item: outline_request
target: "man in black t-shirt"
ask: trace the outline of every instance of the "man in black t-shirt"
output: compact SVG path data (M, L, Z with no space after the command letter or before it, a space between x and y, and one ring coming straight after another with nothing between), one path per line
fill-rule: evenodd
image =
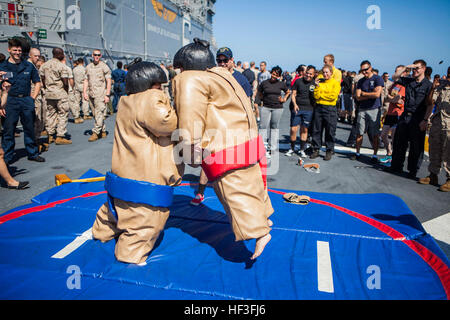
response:
M249 64L248 62L244 62L243 66L244 70L242 74L246 77L250 85L253 87L254 80L255 82L256 80L255 73L250 69Z
M308 134L308 129L311 123L314 107L314 96L315 83L313 81L316 69L312 66L308 66L305 76L296 80L292 87L292 97L290 127L290 148L285 155L290 157L295 151L295 144L297 137L298 128L300 127L300 146L299 155L302 157L306 157L305 151Z

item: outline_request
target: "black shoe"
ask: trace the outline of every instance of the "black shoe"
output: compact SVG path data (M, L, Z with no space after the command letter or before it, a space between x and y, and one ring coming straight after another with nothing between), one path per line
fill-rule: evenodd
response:
M417 172L409 172L408 174L408 178L414 180L416 180L417 176Z
M326 161L327 161L331 160L333 152L332 154L332 151L327 151L325 156L324 159Z
M378 158L376 157L372 157L371 159L371 163L376 164L378 163Z
M20 184L17 186L9 186L8 184L7 188L10 189L21 190L25 189L26 185L27 187L29 183L28 181L23 181L18 183Z
M310 159L314 159L318 157L319 157L319 152L318 150L314 150L311 155L310 158Z
M349 158L352 160L359 160L361 156L361 155L354 154Z
M401 170L397 169L390 167L385 167L383 170L383 171L394 174L401 174L404 172L400 169Z
M45 162L45 158L44 158L40 156L38 156L31 158L29 156L28 160L30 161L41 162Z

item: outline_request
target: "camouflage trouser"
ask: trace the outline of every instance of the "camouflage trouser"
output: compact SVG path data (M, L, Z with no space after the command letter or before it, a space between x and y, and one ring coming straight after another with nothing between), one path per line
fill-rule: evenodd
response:
M450 179L450 130L445 130L442 126L440 117L436 117L432 123L430 130L429 137L429 162L430 160L429 168L429 172L438 175L441 169L441 165L443 167L446 173L447 179Z
M64 137L67 131L67 127L69 111L69 105L68 98L64 98L59 100L47 99L47 131L49 135L55 134L59 137Z
M74 96L74 91L69 91L69 101L69 108L72 114L74 119L76 119L80 117L80 103L76 104L75 95Z
M80 103L81 105L81 109L83 113L83 116L87 116L91 113L90 111L89 102L83 98L83 92L75 89L73 92L74 99L74 103L77 107L78 105L78 111L80 108Z
M109 112L109 114L113 114L113 110L112 99L110 99L110 100L107 104L106 103L107 107L105 111L105 115L107 115Z
M100 135L102 131L106 131L105 121L105 117L106 105L104 101L104 96L100 96L95 98L91 97L90 98L91 107L93 112L94 122L94 127L91 132L98 134L96 135Z
M43 130L46 129L47 117L47 106L45 98L40 94L36 97L35 104L35 116L36 114L34 126L35 130L35 137L37 141L40 137Z

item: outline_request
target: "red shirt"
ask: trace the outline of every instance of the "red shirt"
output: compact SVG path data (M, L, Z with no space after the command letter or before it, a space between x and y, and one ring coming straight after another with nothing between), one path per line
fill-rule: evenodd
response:
M386 115L394 115L399 116L403 113L404 109L404 104L398 104L390 102L388 110ZM394 84L389 91L390 96L396 95L400 95L402 100L404 101L405 97L405 87L399 84ZM395 91L396 93L393 92Z
M295 77L294 78L291 83L291 86L292 88L296 80L300 78L298 74L296 73Z

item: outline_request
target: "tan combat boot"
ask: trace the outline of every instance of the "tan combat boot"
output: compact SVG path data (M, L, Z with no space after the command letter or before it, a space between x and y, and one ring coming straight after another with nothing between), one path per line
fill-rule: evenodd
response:
M49 144L44 142L44 143L41 144L42 148L43 151L41 152L47 152L49 149Z
M96 133L92 133L92 134L88 141L91 142L95 141L99 139L99 137Z
M39 153L41 153L45 152L49 150L49 144L47 143L40 143L38 146Z
M445 192L449 192L450 190L450 179L447 179L446 183L440 186L439 190Z
M101 138L106 138L107 136L108 135L106 131L102 131L101 134Z
M80 117L79 117L75 119L74 118L74 123L77 124L83 123L84 121L85 120Z
M437 186L438 184L438 176L436 174L430 173L431 174L427 177L419 179L419 183L421 184L428 185L433 185Z
M65 137L57 137L55 141L55 144L58 145L63 145L72 144L72 141L64 138Z
M82 118L84 118L84 120L89 120L93 118L92 116L86 115Z
M48 138L48 143L50 144L56 141L55 140L55 139L53 135L49 135Z

